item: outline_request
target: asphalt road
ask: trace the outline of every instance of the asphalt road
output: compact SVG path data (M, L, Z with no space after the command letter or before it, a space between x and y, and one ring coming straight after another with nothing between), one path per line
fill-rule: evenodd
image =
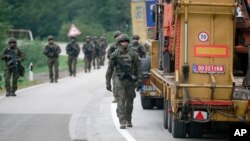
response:
M17 91L17 97L0 97L0 141L72 141L70 140L79 141L87 140L90 141L163 141L169 140L174 141L191 141L195 140L200 141L219 141L226 140L227 135L221 134L211 134L207 135L202 139L191 139L187 138L183 139L174 139L170 133L162 127L162 110L142 110L140 103L140 97L138 93L135 102L133 116L133 128L128 128L125 130L120 130L116 116L116 104L110 103L113 99L112 94L105 89L105 77L106 67L103 67L99 70L94 70L90 73L80 73L75 77L67 77L59 80L59 83L46 83Z

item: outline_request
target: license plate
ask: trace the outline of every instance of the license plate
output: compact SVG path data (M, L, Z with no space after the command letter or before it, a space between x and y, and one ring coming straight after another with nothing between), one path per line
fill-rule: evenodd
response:
M155 91L156 89L151 85L143 85L142 89L144 90L142 91Z

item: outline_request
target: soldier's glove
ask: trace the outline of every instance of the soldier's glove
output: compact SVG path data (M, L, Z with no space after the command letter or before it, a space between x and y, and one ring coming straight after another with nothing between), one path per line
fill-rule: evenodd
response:
M7 54L8 55L4 55L4 56L6 59L11 58L11 56Z
M111 86L111 84L109 83L106 84L106 88L108 91L112 91Z
M142 85L141 86L141 81L137 80L139 81L136 81L135 85L136 91L139 91L141 89Z

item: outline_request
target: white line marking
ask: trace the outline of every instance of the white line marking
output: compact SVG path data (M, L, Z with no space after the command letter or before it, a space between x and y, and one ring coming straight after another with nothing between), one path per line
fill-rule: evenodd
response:
M120 129L120 124L117 117L116 112L117 105L116 103L112 103L111 106L111 112L112 118L116 128L124 138L128 141L136 141L136 140L128 131L124 129Z

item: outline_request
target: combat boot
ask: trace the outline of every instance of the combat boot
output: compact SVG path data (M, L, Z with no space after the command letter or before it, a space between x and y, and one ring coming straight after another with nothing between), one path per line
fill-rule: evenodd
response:
M133 126L131 121L127 121L127 127L133 127Z
M50 79L50 83L53 83L54 82L53 79Z
M58 83L57 79L55 79L55 83Z
M15 91L12 91L10 96L16 96Z
M12 96L10 95L12 94L8 91L7 90L6 97Z
M121 124L120 127L120 129L126 129L126 125L125 124Z

